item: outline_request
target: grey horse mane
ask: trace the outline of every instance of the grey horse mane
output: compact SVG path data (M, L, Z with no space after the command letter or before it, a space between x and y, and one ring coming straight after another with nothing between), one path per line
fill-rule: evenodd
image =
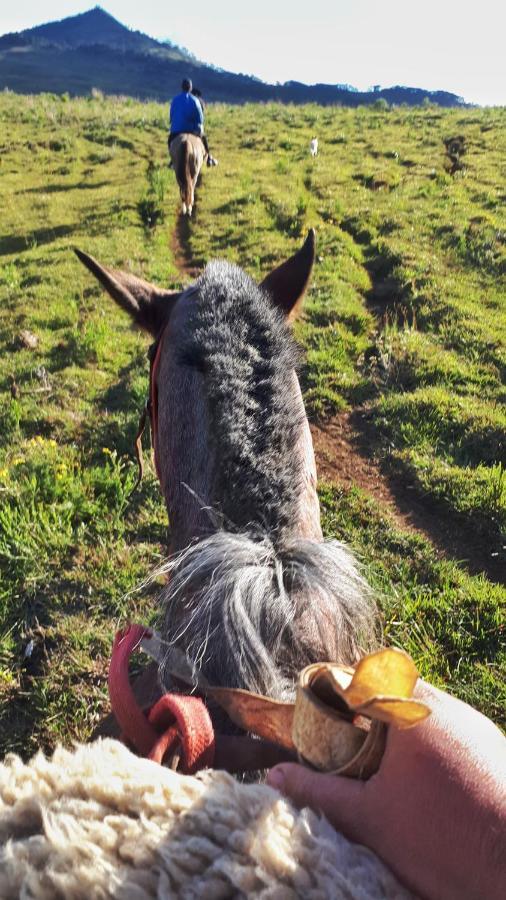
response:
M303 421L303 414L293 390L293 370L298 361L297 348L283 319L264 292L238 267L222 261L210 262L195 285L198 290L190 311L186 338L178 351L181 364L192 366L202 372L210 415L210 439L214 446L216 463L212 504L234 528L240 531L258 528L276 540L288 524L293 522L302 479L302 459L294 458L293 450Z
M298 539L281 548L275 546L268 536L253 541L250 535L221 531L196 542L164 563L156 574L168 576L161 598L165 611L163 635L167 644L184 651L197 672L210 684L244 688L282 699L292 698L297 674L307 664L325 659L332 659L347 664L355 662L374 645L376 637L375 606L369 589L351 552L340 542L333 540L321 542ZM171 686L169 649L161 674L165 686ZM308 612L311 628L296 627Z

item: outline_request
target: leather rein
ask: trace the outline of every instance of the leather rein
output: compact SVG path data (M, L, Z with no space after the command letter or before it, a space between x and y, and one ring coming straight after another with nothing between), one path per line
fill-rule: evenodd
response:
M152 444L155 469L157 476L160 482L160 471L158 449L158 392L157 377L164 336L166 327L165 326L148 350L148 357L150 364L149 393L140 417L138 428L134 443L134 447L138 468L138 476L131 493L135 492L140 484L144 475L144 466L142 448L142 438L145 431L148 418L150 423L151 444Z

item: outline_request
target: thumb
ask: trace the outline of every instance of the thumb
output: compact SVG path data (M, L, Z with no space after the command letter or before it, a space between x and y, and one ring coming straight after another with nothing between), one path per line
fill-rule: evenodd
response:
M316 772L298 764L288 763L275 766L267 775L267 784L288 797L299 807L307 806L317 811L321 811L332 825L352 839L360 842L366 838L365 802L364 791L366 783L353 779Z

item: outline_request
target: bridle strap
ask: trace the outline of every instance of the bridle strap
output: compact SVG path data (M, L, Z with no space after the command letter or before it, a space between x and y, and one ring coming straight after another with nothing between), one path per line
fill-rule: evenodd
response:
M150 378L148 410L150 416L151 430L151 439L156 473L161 485L161 475L158 452L158 392L157 377L164 337L166 331L166 327L163 328L150 352Z
M138 467L138 475L130 496L137 490L144 476L144 465L142 449L142 438L145 431L148 417L150 421L151 442L153 450L155 469L158 478L161 484L161 478L158 451L158 394L157 377L163 340L165 333L165 327L149 349L148 354L150 362L149 394L141 414L134 443L134 449Z
M132 496L140 485L144 475L144 465L142 449L142 438L146 427L146 423L149 411L149 401L147 401L144 406L139 420L139 424L134 443L134 447L138 470L138 475L135 483L129 495Z

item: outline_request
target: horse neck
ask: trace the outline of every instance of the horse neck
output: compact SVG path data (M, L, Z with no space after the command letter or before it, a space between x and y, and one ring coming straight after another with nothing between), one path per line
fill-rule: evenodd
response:
M184 548L193 541L221 529L234 529L234 522L225 520L220 513L220 497L215 491L215 473L219 470L220 446L213 446L209 439L211 425L205 394L202 388L202 375L193 369L175 364L171 354L167 354L161 359L159 381L160 385L170 385L170 390L161 393L158 414L158 445L161 449L159 461L161 486L167 506L171 530L171 550L175 552ZM294 513L289 524L277 538L281 540L292 540L297 537L321 541L320 511L316 487L316 468L311 435L307 419L304 414L300 432L288 465L292 465L297 472L298 490ZM297 392L302 410L303 403L297 378L293 371L294 388ZM263 530L262 522L252 523L261 534ZM241 497L238 491L237 505L240 509Z

